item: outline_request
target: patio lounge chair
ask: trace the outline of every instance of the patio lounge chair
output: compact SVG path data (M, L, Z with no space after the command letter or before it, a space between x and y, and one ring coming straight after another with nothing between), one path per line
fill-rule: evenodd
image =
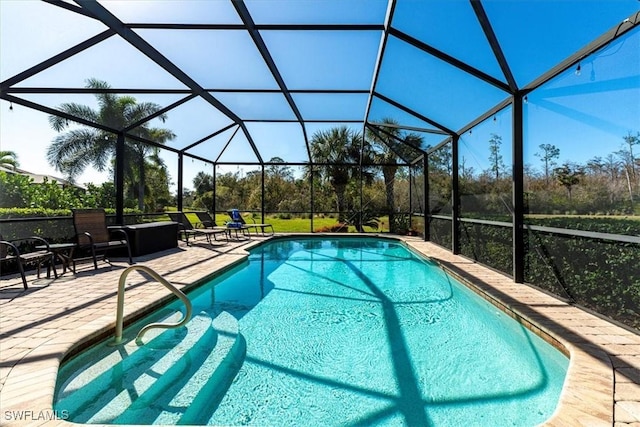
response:
M202 211L196 211L195 213L199 220L199 224L196 224L196 228L223 228L225 227L220 227L216 224L215 220L208 212Z
M247 228L247 232L250 229L254 229L257 235L258 231L258 227L260 229L263 236L267 235L265 229L270 229L271 230L268 235L274 235L274 230L272 224L264 223L257 223L252 219L253 223L247 223L244 219L240 213L238 209L233 209L227 212L231 218L233 222L242 224L242 227Z
M201 226L205 228L209 228L222 229L226 230L228 237L231 237L234 232L236 240L240 239L240 232L242 236L246 236L250 238L248 228L241 223L234 223L232 224L228 223L224 226L217 226L214 218L207 212L195 212L198 217L200 221L196 227Z
M41 266L46 263L47 265L47 277L50 277L50 269L52 268L54 272L54 277L58 278L55 266L54 259L55 254L49 248L48 242L44 239L35 236L7 241L0 236L0 263L7 261L16 261L23 283L24 289L28 289L24 266L35 263L37 266L37 276L39 279ZM45 246L47 249L39 250L35 249L35 246ZM30 248L29 252L24 250L25 247ZM23 247L22 252L18 247Z
M166 212L171 219L171 220L178 223L178 232L183 235L188 246L189 243L189 237L190 235L194 237L199 236L204 236L210 244L212 235L214 240L218 241L217 235L224 235L225 241L228 242L228 235L226 227L219 227L213 226L209 228L198 228L194 226L183 212Z
M78 247L81 249L90 249L95 269L97 269L97 253L101 252L104 260L107 251L119 248L126 248L129 259L129 264L133 264L130 245L125 230L118 228L107 228L106 221L106 215L104 209L72 209L74 226L75 230Z

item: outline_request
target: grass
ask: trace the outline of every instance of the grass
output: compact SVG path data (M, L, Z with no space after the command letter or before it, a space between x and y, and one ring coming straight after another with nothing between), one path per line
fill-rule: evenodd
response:
M276 216L265 216L265 223L272 224L275 232L303 233L307 233L311 231L311 220L306 218L299 218L295 217L290 219L283 219ZM337 219L333 218L322 218L318 217L313 219L313 226L314 230L333 225L337 223ZM221 225L230 220L228 215L220 214L216 214L216 223ZM246 223L252 223L251 217L247 215L243 215ZM350 226L348 231L355 231L354 227ZM257 217L255 221L259 223L261 218Z
M274 215L265 216L265 223L272 224L276 233L306 233L311 232L311 220L307 218L302 218L294 217L290 219L284 219ZM338 223L337 218L321 217L314 217L313 224L313 231L334 225ZM365 227L365 232L371 232L388 231L388 219L385 217L381 217L380 226L377 230L369 227ZM215 214L215 221L217 225L223 225L231 220L227 214ZM190 221L195 224L200 221L194 213L185 212ZM253 222L250 215L243 215L245 222L249 223ZM352 232L356 231L354 226L349 226L347 231ZM260 223L259 215L254 221Z
M280 218L276 215L269 215L265 217L265 223L272 224L276 233L306 233L311 232L311 219L305 218L293 217L289 219ZM314 217L313 226L314 231L325 227L329 227L338 223L337 218L325 217ZM376 229L369 227L364 227L366 232L388 232L389 228L387 216L379 217L379 227ZM219 213L215 215L215 221L217 225L223 225L230 221L230 217L226 214ZM199 222L197 215L186 210L185 213L189 220L195 225ZM250 214L242 214L248 224L253 222ZM348 232L356 232L355 226L348 226ZM260 218L257 214L254 222L260 223Z
M275 232L289 232L293 233L300 232L311 232L311 220L306 218L300 218L294 217L290 219L283 219L273 215L265 217L265 222L273 225ZM313 231L326 227L330 227L338 223L337 218L321 217L314 217L313 224ZM370 227L364 227L366 232L373 232L388 231L388 217L381 217L380 220L378 230ZM216 215L216 222L222 224L229 219L228 217L219 222L220 215ZM348 232L357 232L354 226L350 225L348 228ZM250 216L245 216L245 221L250 223L251 221ZM259 222L259 218L256 218L256 222Z

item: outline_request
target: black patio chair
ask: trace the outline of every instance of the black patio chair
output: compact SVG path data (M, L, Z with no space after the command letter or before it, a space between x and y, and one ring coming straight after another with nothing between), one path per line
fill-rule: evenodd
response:
M78 247L81 249L90 249L95 269L97 269L97 254L100 253L105 257L107 251L120 248L126 248L129 260L129 264L133 264L132 255L128 237L124 229L116 228L109 229L106 224L106 215L104 209L72 209L74 226L75 230Z
M28 289L28 286L25 274L25 266L29 264L36 264L37 268L37 277L40 278L41 267L47 263L47 277L50 277L50 270L53 268L54 276L57 280L57 272L55 266L54 258L55 254L49 249L49 244L45 239L34 236L10 240L3 240L0 235L0 263L12 261L16 261L23 283L24 289ZM43 246L47 249L36 249L36 246Z
M193 213L195 213L198 218L199 222L196 224L196 228L215 229L225 228L217 225L215 220L208 212L202 211L197 211Z
M187 245L189 245L189 236L193 236L194 240L196 236L204 236L209 243L213 243L210 238L213 236L214 240L218 241L217 235L224 235L225 241L228 242L228 232L226 227L211 226L210 228L197 228L190 221L184 212L177 211L175 212L166 212L173 222L177 222L179 226L178 232L185 238Z

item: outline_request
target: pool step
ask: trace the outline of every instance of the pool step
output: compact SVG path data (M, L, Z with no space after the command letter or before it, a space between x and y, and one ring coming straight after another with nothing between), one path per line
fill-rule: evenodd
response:
M179 424L205 424L215 411L242 365L246 354L246 343L244 337L239 333L237 319L227 312L223 312L213 321L213 327L218 333L218 342L209 359L210 365L207 369L202 369L201 375L208 380L198 391L190 390L182 392L177 396L173 403L179 405L186 405L186 410L179 420ZM171 421L172 417L161 416L155 421L161 424Z
M159 424L198 424L205 423L213 413L242 365L246 349L244 338L238 331L238 320L228 312L222 312L213 321L203 312L193 318L209 319L208 331L196 340L188 340L189 346L181 346L179 351L170 352L145 370L139 377L123 382L130 389L123 389L107 403L102 402L103 407L89 417L88 422L121 424L138 423L142 419ZM87 412L97 406L91 405ZM158 345L152 340L149 345Z
M145 338L146 345L139 346L132 342L116 347L104 347L104 356L98 361L86 361L81 368L80 374L74 376L72 380L64 385L58 396L54 407L59 410L67 410L74 422L108 422L118 416L137 396L141 395L161 377L168 378L179 377L189 363L184 357L192 347L208 349L216 346L217 334L211 326L213 320L205 311L194 316L185 328L166 331L152 330ZM172 312L166 319L170 321L182 317L181 313Z
M200 341L191 348L151 385L132 402L125 411L112 422L120 424L135 423L142 419L153 420L155 424L196 424L205 423L218 405L242 364L246 349L244 340L238 331L238 323L236 318L227 312L222 312L213 320L211 330L216 336L215 346L208 342Z
M158 361L142 376L135 381L135 395L128 394L124 396L126 400L122 402L113 402L117 412L109 415L113 423L120 424L136 423L135 420L152 420L161 408L165 407L171 397L193 374L194 367L204 363L211 348L216 348L218 336L211 326L211 318L206 315L209 322L206 333L190 347L183 347L178 351L172 352ZM99 413L95 416L102 418L103 414Z

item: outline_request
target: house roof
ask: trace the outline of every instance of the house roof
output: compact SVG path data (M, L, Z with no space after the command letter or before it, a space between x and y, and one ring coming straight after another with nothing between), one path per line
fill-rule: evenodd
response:
M26 170L18 168L11 168L0 166L0 171L7 173L13 174L17 174L25 176L31 178L33 184L42 184L46 182L59 184L57 185L61 186L73 186L83 190L87 190L84 186L71 182L65 179L49 175L30 172Z

